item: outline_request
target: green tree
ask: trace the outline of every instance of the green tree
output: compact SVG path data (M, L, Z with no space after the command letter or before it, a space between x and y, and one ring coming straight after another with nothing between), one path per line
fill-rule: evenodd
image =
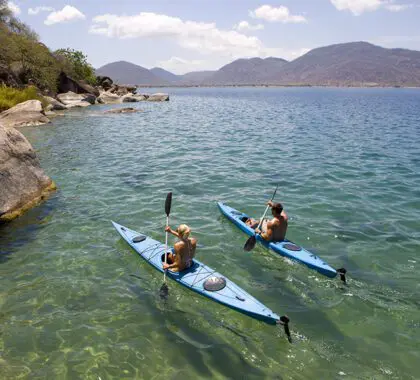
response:
M87 56L83 52L68 48L66 49L61 49L57 50L54 54L61 63L64 71L75 79L78 80L83 80L87 82L92 85L96 85L96 80L95 71L93 67L87 62Z

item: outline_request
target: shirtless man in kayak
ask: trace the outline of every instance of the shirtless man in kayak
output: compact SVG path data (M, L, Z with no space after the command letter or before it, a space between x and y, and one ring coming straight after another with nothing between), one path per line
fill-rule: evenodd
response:
M261 230L257 228L255 231L257 234L261 234L261 237L265 240L269 242L275 242L282 241L285 239L288 223L288 217L286 213L283 209L283 206L279 203L274 203L271 201L266 204L271 207L272 211L273 219L271 220L264 220L261 227ZM258 225L260 221L249 218L246 222L247 225L255 229Z
M169 269L174 272L180 272L188 268L192 265L192 260L195 255L197 243L197 239L189 237L191 230L187 225L181 224L176 231L172 230L168 225L165 229L165 231L172 234L180 240L174 244L174 253L169 253L167 259L167 264L163 263L163 269Z

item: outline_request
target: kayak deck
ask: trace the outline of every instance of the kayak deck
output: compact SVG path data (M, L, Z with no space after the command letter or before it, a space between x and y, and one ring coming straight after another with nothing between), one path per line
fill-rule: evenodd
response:
M299 246L292 242L286 239L280 242L267 242L259 235L257 235L257 241L258 241L267 248L283 256L303 264L311 268L328 277L333 278L337 275L337 271L330 266L317 256L304 248ZM249 226L244 222L250 217L248 215L237 210L221 202L218 202L218 206L222 213L239 228L248 235L253 236L256 231Z
M270 324L275 324L279 322L280 317L272 311L234 283L214 270L199 261L194 259L191 267L181 272L177 272L167 271L167 276L175 281L191 290L228 307L254 318ZM164 273L162 260L165 252L165 245L149 237L114 222L111 223L129 245L145 260L156 269ZM227 283L222 289L215 291L205 290L204 285L206 280L213 277L222 278Z

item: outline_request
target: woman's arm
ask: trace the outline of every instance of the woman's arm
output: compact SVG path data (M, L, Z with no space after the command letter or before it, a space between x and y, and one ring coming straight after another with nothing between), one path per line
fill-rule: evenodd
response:
M179 234L176 231L172 230L168 225L166 228L165 226L165 231L172 234L173 235L178 238L179 238Z

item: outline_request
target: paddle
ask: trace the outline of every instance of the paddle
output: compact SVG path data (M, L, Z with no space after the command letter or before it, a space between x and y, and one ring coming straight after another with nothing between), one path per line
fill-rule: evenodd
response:
M168 192L165 203L166 223L166 227L170 226L169 225L169 218L171 206L172 198L172 192ZM166 270L164 270L164 281L160 289L160 293L161 297L166 298L168 295L169 291L168 287L166 283ZM164 263L167 264L167 260L168 240L168 232L166 232L165 242Z
M255 246L256 242L256 238L257 234L255 233L254 235L249 238L246 242L244 246L244 250L248 252L252 250ZM268 210L270 206L268 204L263 215L261 219L260 220L258 227L255 229L259 229L260 228ZM278 185L277 185L273 195L270 201L272 201L274 198L276 194L278 187Z

